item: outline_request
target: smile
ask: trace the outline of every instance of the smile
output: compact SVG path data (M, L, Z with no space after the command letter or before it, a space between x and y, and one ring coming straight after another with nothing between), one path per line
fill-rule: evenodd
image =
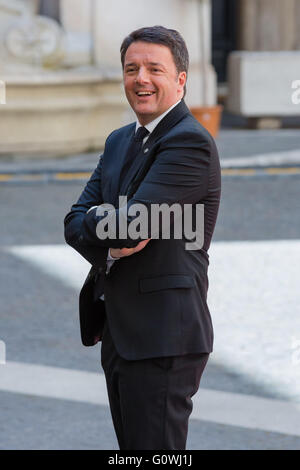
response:
M146 96L150 96L154 94L156 92L152 91L139 91L135 93L138 94L136 95L142 97Z

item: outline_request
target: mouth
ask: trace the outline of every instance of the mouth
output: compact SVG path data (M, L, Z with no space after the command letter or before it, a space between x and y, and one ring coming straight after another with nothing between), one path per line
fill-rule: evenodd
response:
M138 91L137 90L136 95L141 98L146 98L153 95L154 94L156 93L153 91Z

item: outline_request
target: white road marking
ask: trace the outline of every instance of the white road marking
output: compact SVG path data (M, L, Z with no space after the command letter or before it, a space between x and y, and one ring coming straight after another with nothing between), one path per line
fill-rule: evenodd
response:
M208 301L213 321L215 335L214 348L210 360L227 367L239 374L244 374L251 381L284 394L294 401L300 401L300 364L293 360L299 351L293 349L300 339L300 317L299 313L300 297L299 282L300 240L271 241L214 242L209 251L210 256ZM78 253L68 246L62 245L41 245L39 246L14 246L4 248L9 252L34 265L44 272L51 275L78 292L86 276L90 266Z
M214 350L210 357L210 363L226 368L249 381L286 397L296 403L300 403L300 363L294 359L299 357L300 325L299 307L300 303L299 277L300 255L300 240L281 240L275 241L216 242L212 244L209 252L210 256L208 301L213 321L215 337ZM44 272L51 275L77 291L77 295L88 271L90 265L68 246L60 245L40 246L16 246L4 248L9 252L34 265ZM229 421L238 422L239 417L249 406L249 413L261 415L246 401L246 396L242 395L242 404L237 413L229 407L228 411ZM207 407L201 407L199 416L204 419ZM217 392L215 409L223 392ZM263 408L263 401L256 402L253 398L252 404L261 403ZM200 388L199 395L207 392ZM233 406L239 402L233 399ZM233 396L224 392L226 397ZM277 400L273 403L281 404ZM251 419L244 419L250 423ZM288 424L279 423L283 426Z
M247 157L227 158L221 160L221 167L225 169L226 168L231 168L260 167L270 166L277 165L295 165L300 164L300 149L295 149L297 150L292 150L280 152L275 152L262 154L258 154Z
M91 266L84 258L68 245L23 245L19 246L12 246L3 248L7 251L37 267L43 272L63 282L64 285L78 290L82 285L86 277Z
M257 430L282 433L289 435L300 436L300 404L292 403L246 395L206 389L200 387L199 391L193 398L193 409L191 419L203 420L211 422ZM67 400L98 405L108 406L108 399L104 374L17 362L8 362L5 366L0 366L0 390L8 392L33 396Z
M108 405L108 401L106 389L105 378L103 374L48 366L7 361L6 365L0 366L0 390L31 395L36 396L84 402L94 404Z
M194 404L194 409L191 417L198 419L216 423L252 429L262 430L290 435L300 436L300 404L296 403L279 400L268 399L255 396L205 389L200 386L199 390L195 397Z
M299 310L300 300L299 277L300 255L300 240L279 240L281 241L225 242L213 243L209 252L210 256L208 302L214 325L215 338L212 359L221 365L229 366L230 370L238 374L243 374L255 383L287 396L294 401L300 402L300 363L295 360L295 346L300 338L300 319Z

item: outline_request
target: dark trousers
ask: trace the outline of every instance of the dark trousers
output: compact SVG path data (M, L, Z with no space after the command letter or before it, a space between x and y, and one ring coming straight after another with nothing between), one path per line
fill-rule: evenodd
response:
M111 413L114 426L120 450L185 450L188 428L188 421L193 406L191 398L198 390L202 374L208 360L209 353L189 354L181 356L174 356L128 361L119 356L114 346L106 320L103 334L101 350L101 363L105 374Z

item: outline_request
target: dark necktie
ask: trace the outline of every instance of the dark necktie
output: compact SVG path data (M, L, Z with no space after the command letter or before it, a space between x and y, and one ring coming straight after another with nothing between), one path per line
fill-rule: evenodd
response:
M139 127L132 139L127 152L121 172L120 177L120 186L121 186L133 162L140 151L142 147L143 143L143 139L149 134L149 131L144 127Z

